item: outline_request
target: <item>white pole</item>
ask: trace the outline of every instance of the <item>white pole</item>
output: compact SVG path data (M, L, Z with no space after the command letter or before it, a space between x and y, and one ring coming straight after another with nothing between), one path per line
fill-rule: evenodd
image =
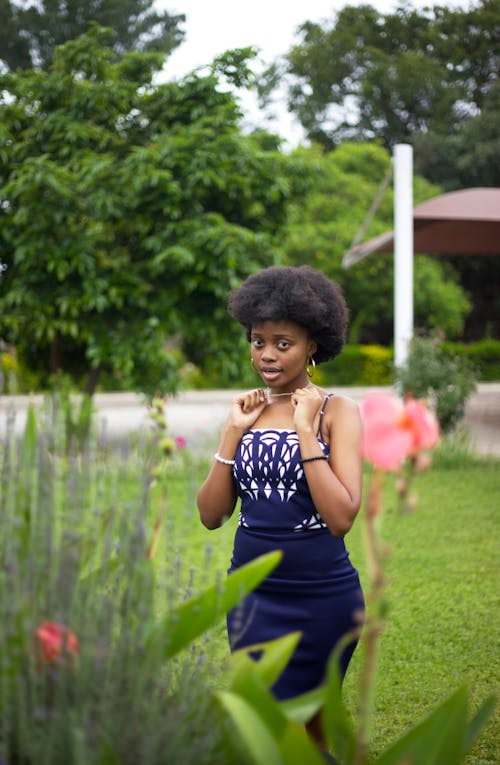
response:
M409 344L413 335L413 151L411 145L397 144L394 148L394 304L394 359L396 367L403 365L407 359L409 348Z

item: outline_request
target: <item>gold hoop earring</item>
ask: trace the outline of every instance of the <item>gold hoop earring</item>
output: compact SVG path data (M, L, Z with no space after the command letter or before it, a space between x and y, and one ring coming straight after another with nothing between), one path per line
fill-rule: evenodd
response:
M315 361L313 356L311 356L306 367L306 373L309 379L311 379L315 373L316 365ZM310 371L309 366L313 366L311 370Z

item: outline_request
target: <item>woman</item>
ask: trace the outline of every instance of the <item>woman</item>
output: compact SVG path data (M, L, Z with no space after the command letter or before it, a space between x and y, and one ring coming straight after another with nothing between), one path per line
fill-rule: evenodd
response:
M348 313L340 288L319 271L304 267L271 267L251 276L229 298L229 312L245 327L251 346L251 362L266 386L234 398L209 475L199 491L198 504L201 520L209 530L218 527L232 514L239 496L241 503L230 572L269 550L282 549L282 562L261 585L228 615L228 634L232 651L299 630L303 636L290 662L271 690L277 699L287 699L313 689L323 682L328 658L339 638L358 632L363 606L363 598L357 573L350 562L343 538L352 526L360 506L362 477L361 423L357 405L347 397L328 395L309 380L315 364L336 357L345 343ZM340 669L343 677L357 641L353 638L343 652ZM309 726L310 733L320 742L322 738L317 718Z

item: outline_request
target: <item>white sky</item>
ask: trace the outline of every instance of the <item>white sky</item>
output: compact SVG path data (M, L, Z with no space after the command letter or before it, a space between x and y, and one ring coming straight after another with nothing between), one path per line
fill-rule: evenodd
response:
M260 49L260 54L263 64L268 64L276 57L287 52L293 43L297 27L306 20L317 22L323 19L331 20L336 12L347 5L370 4L382 13L394 11L397 6L406 3L390 0L289 0L159 0L157 6L173 13L184 13L186 17L184 42L167 60L164 73L168 79L179 77L199 66L210 63L214 57L228 49L253 45ZM293 145L302 139L302 130L283 105L275 122L265 125L282 135ZM241 99L249 124L263 123L254 98L248 93ZM417 8L436 5L465 8L470 6L470 0L415 0L410 4Z

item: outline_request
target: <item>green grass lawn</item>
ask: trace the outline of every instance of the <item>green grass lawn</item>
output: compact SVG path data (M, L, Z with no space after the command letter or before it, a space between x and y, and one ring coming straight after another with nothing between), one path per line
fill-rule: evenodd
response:
M397 511L392 476L386 477L384 509L380 532L387 546L388 620L380 645L372 728L372 751L378 752L445 698L453 690L464 684L469 688L471 714L488 695L498 690L499 670L498 544L498 497L500 493L500 460L448 453L444 450L430 470L416 478L414 486L419 496L417 509L410 515L400 516ZM182 469L178 469L170 476L167 517L161 555L166 555L172 583L183 598L224 576L230 556L237 514L221 529L209 532L199 524L195 503L196 492L209 464L201 459L189 458ZM497 732L500 728L498 711L467 758L466 765L493 765L500 762L500 750ZM205 650L209 664L216 668L224 666L227 656L225 631L222 623L207 639ZM361 514L347 539L352 559L366 585ZM359 673L363 652L361 644L355 655L345 683L345 695L351 711L355 713ZM220 673L216 682L224 683L224 674Z

